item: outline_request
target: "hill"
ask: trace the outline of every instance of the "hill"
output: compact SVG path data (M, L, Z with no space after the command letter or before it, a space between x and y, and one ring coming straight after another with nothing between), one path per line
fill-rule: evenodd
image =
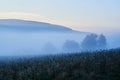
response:
M0 61L0 80L120 80L120 49L115 49L113 50L107 50L92 52L87 52L70 54L47 56L43 56L28 58L24 58L12 60L4 61Z
M0 19L0 30L10 30L25 31L40 31L38 32L45 31L62 31L60 32L69 31L73 31L73 30L64 26L56 25L48 23L43 22L31 21L24 20L14 19Z

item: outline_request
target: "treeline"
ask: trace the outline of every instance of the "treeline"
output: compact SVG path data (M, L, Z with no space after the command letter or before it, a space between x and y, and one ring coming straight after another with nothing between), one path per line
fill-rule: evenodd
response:
M76 52L89 51L93 51L101 49L107 49L107 41L106 37L102 34L100 35L94 34L90 34L86 36L85 37L82 42L77 41L73 40L66 40L62 46L62 49L61 50L57 49L58 48L51 43L48 43L43 46L41 54L42 53L57 53L61 52L65 53L70 52L71 53L72 52Z
M0 61L0 80L120 80L120 49L116 49L112 50L105 50L92 52L88 52L69 54L64 54L48 56L41 56L37 57L27 58L16 59L8 61Z

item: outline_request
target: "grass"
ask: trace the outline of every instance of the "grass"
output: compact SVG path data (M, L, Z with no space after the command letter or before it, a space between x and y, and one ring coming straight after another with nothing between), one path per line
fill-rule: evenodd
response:
M120 49L114 49L112 50L105 50L93 52L87 52L79 53L67 54L57 55L47 56L39 57L41 56L29 58L25 58L10 60L0 61L0 80L120 80Z

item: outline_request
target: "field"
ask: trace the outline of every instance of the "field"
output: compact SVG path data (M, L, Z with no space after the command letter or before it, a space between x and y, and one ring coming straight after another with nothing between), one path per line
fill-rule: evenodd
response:
M64 54L58 55L44 56L40 56L28 58L22 58L16 59L10 60L12 59L6 60L1 60L0 63L0 80L120 80L120 49L114 49L110 50L104 50L92 52L84 52L80 53Z

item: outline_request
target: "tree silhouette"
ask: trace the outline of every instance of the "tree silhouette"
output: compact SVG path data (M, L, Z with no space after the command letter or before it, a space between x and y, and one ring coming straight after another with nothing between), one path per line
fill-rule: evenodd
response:
M105 49L107 45L107 41L105 36L102 34L98 36L99 35L93 34L88 35L86 36L81 44L82 50L94 50L101 49Z
M42 53L48 54L53 53L57 53L57 48L51 43L46 43L42 49Z
M63 46L63 50L66 52L75 52L80 51L80 48L79 43L75 42L77 41L71 40L67 40L64 44Z
M107 44L106 38L102 33L98 38L98 48L102 49L106 48Z
M95 50L97 47L97 35L95 34L89 34L91 35L87 35L81 44L82 50Z

